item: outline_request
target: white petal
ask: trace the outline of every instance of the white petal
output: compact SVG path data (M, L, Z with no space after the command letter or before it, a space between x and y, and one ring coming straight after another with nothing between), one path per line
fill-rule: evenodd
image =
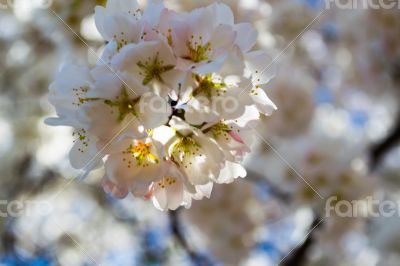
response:
M44 123L50 126L71 126L72 121L70 121L69 117L49 117L51 118L46 118L44 121Z
M168 210L167 209L168 204L167 191L164 189L160 189L155 191L154 192L152 199L154 206L158 209L162 211Z
M170 121L169 124L173 130L177 130L180 134L185 135L187 135L191 133L193 129L190 125L180 118L175 116L173 116Z
M250 105L245 107L245 111L242 116L241 116L233 121L227 121L228 124L232 123L236 125L241 128L251 127L255 127L256 125L256 123L258 123L260 119L260 114L256 106L252 105Z
M167 191L168 199L168 208L171 210L175 210L180 206L181 206L183 202L184 190L184 186L182 182L177 182L176 184L169 186Z
M160 0L149 0L148 2L147 0L147 5L144 11L142 18L144 20L148 23L153 27L155 27L159 24L160 20L161 14L165 7L164 6L163 2Z
M133 77L143 83L144 81L144 71L138 65L139 62L145 63L154 60L157 55L158 62L163 61L163 66L176 66L176 60L170 47L165 43L161 41L153 41L151 42L147 42L136 44L126 45L120 50L119 54L114 57L112 61L112 65L119 69L127 72ZM164 80L165 74L169 74L169 70L160 75ZM151 80L156 82L156 79ZM165 81L168 81L166 77Z
M136 160L131 154L124 152L119 153L111 154L108 158L106 162L106 169L107 177L112 181L120 186L125 186L129 187L131 191L135 196L142 197L147 193L152 182L158 180L164 172L160 162L156 162L148 161L146 165L141 164L137 164ZM158 158L160 157L158 153L153 154Z
M241 165L237 163L229 161L226 161L225 166L221 171L220 175L217 180L218 183L223 184L221 183L227 184L233 182L234 180L235 179L239 177L244 178L247 174L245 168Z
M188 177L189 181L194 185L202 185L206 184L210 182L212 177L212 174L209 168L209 164L207 160L206 161L205 156L200 157L198 156L193 156L190 160L192 164L190 167L184 169L185 172ZM215 169L215 165L213 165L214 167L213 168Z
M111 63L112 59L118 52L118 44L115 40L111 40L105 47L100 58L99 59L97 63L99 65L107 64Z
M200 8L192 10L188 17L187 23L191 30L186 30L190 38L192 34L195 40L199 40L200 36L205 43L211 38L212 31L215 27L217 23L216 20L215 12L212 8L209 7L205 8ZM185 42L190 39L186 38L181 40Z
M153 134L153 139L157 140L159 142L164 145L172 138L175 136L175 132L171 127L165 126L161 126L154 129Z
M228 5L221 3L216 3L210 6L215 10L215 17L217 24L222 24L233 25L234 23L234 16L232 11Z
M244 59L239 55L241 54L234 51L235 52L229 52L226 57L221 68L218 72L222 77L231 76L239 76L239 77L243 76L245 68Z
M250 93L250 97L252 98L260 113L267 115L271 115L277 109L276 105L272 102L266 94L263 89L259 88L260 89L256 89L254 93Z
M201 137L194 137L195 141L199 144L200 148L199 152L202 156L197 155L190 158L192 165L189 167L183 169L187 175L190 182L194 185L204 185L210 182L211 179L216 178L219 174L220 170L222 166L222 161L224 158L222 151L218 148L216 144L210 141L205 135Z
M77 169L85 169L90 170L95 168L99 166L104 155L97 150L96 147L95 142L86 136L85 142L89 145L88 146L84 145L82 141L78 140L77 139L69 154L70 162L72 166Z
M228 88L226 93L222 96L217 98L216 104L213 105L216 107L216 111L219 113L220 117L226 120L238 118L239 117L244 113L246 105L248 104L246 97L238 97L236 96L241 94L242 89L240 88L236 88L232 87L234 88Z
M242 52L248 52L256 43L258 37L258 33L257 31L252 24L248 23L235 24L234 29L237 32L235 44L239 46Z
M215 112L212 112L215 110L212 110L210 101L206 98L204 97L200 97L199 96L200 100L196 97L190 100L188 104L188 107L185 113L185 119L189 124L196 125L201 125L205 122L208 123L214 121L218 118Z
M222 55L224 56L220 56L210 62L204 62L196 64L192 67L188 68L192 70L192 72L202 75L204 75L212 73L217 72L221 69L226 58L226 56Z
M196 194L194 195L193 196L194 199L199 200L203 199L204 197L209 198L211 197L211 195L213 187L213 183L211 182L209 183L204 185L200 185L196 186Z
M245 54L245 62L247 69L247 77L251 77L254 86L268 83L276 74L276 65L268 55L263 51L256 51Z
M111 107L105 104L101 101L97 101L99 102L95 102L86 108L86 112L90 120L89 129L91 133L99 138L99 145L103 146L110 142L110 141L115 142L126 137L139 138L143 136L143 132L144 131L140 130L141 126L140 120L136 117L130 114L125 117L123 121L119 121L119 114L117 108Z
M231 47L232 47L235 41L236 37L236 32L234 31L232 26L226 25L219 25L214 31L210 39L212 50L213 57L221 56L222 55L226 54Z
M125 15L115 15L117 16L107 17L105 20L104 31L106 35L107 40L115 40L122 45L130 43L135 43L139 41L142 33L142 26L140 23Z
M165 99L155 94L151 93L147 93L142 95L140 100L136 107L136 111L139 116L140 120L145 128L146 129L153 129L157 127L161 126L168 122L169 117L172 113L171 107Z
M136 12L139 8L140 7L137 1L135 0L108 0L107 3L106 8L108 13L113 14L120 12L131 13Z
M108 39L107 36L107 35L104 29L104 23L106 16L106 10L104 7L100 6L96 6L95 9L95 23L97 28L99 32L103 37L103 38Z

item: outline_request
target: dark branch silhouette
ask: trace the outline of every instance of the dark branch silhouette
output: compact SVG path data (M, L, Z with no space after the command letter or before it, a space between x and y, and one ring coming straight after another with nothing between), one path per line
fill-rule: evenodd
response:
M195 250L190 247L184 235L180 221L179 216L180 209L179 209L175 211L170 211L169 214L170 221L172 234L173 234L177 241L180 245L187 253L191 260L194 265L199 266L212 266L213 264L208 258L202 255L198 254Z
M376 169L384 158L386 154L392 150L400 141L400 112L399 112L395 121L394 126L389 134L382 140L371 148L370 159L371 157L371 169L374 170ZM393 80L397 85L397 89L400 89L400 58L397 58L393 63L390 71ZM400 94L400 90L396 93Z
M319 217L317 217L313 222L310 227L311 232L308 235L304 242L294 250L293 251L290 255L281 262L279 266L304 266L306 265L308 253L311 247L313 246L314 242L314 234L323 223Z

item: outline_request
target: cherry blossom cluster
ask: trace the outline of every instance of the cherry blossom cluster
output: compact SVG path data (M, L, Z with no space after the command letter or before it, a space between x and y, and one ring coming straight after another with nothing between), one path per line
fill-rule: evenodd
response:
M190 207L192 200L210 196L213 183L231 183L235 178L247 176L241 162L250 149L253 129L259 121L260 114L269 115L277 108L265 93L266 85L273 76L270 59L264 51L251 51L257 40L257 31L248 23L235 24L233 14L228 6L217 3L185 13L177 13L164 7L161 1L149 1L143 11L135 0L109 0L105 7L98 6L95 10L95 21L98 30L107 43L97 65L92 68L74 65L65 65L50 86L49 100L56 107L57 117L47 119L48 124L74 127L74 144L69 156L73 167L87 171L104 166L105 174L103 181L104 189L116 197L124 197L130 193L137 197L151 199L156 207L162 210L175 209L181 206Z

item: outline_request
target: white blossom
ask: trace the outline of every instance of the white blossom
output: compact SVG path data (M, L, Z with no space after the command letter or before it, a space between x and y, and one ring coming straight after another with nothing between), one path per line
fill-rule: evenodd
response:
M161 1L149 1L143 12L136 0L108 0L106 7L95 7L95 21L99 32L108 43L97 65L93 68L70 66L64 67L50 88L50 102L55 106L58 117L47 120L49 124L70 126L74 128L77 141L72 150L70 159L73 166L80 169L90 170L104 162L105 173L102 184L106 192L120 198L129 194L149 200L160 210L176 209L181 206L190 207L193 199L198 200L210 196L214 183L232 183L237 177L246 177L246 169L240 164L250 150L252 139L251 129L257 125L261 114L270 115L277 108L265 93L265 86L275 74L271 59L265 52L251 50L257 40L257 32L250 23L235 24L233 13L226 4L215 4L186 13L177 13L164 7Z

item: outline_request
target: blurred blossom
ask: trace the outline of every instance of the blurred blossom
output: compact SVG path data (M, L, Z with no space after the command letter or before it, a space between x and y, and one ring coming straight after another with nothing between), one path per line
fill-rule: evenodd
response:
M369 244L374 248L380 252L379 262L377 265L383 265L387 266L396 265L400 256L400 246L398 234L399 217L385 218L381 217L373 220L370 226L369 230L370 242Z
M8 121L3 118L1 118L0 121L0 135L2 136L2 140L0 143L0 154L4 154L13 146L14 138L12 131L11 125Z
M196 202L190 210L185 211L184 215L190 225L199 230L205 240L204 244L217 259L229 265L230 264L238 263L249 255L251 248L255 244L252 234L257 227L262 224L265 218L262 210L264 205L254 196L254 191L252 185L243 180L241 180L228 185L220 185L215 188L212 199Z
M262 127L259 130L264 133L262 134L283 137L292 137L304 133L308 128L313 118L315 106L314 107L313 92L315 88L315 82L312 77L308 76L308 72L299 71L300 68L287 65L281 65L279 74L273 81L270 91L271 99L277 104L279 111L274 116L266 117ZM289 72L291 75L291 79L286 78Z
M50 248L54 256L60 265L75 265L92 264L113 265L121 263L125 264L136 259L137 254L130 252L135 249L139 251L138 242L132 237L135 233L135 229L131 225L122 223L111 216L99 205L96 199L87 189L75 186L71 186L67 189L64 188L65 184L61 183L50 190L32 198L31 200L49 202L52 208L51 214L41 209L29 212L29 216L23 216L17 219L13 229L17 237L18 245L32 256L40 250Z
M271 17L269 22L271 26L271 31L275 34L282 36L286 42L290 42L296 38L313 20L317 14L316 12L307 6L302 4L300 1L273 1L274 3L272 7Z
M277 152L283 155L286 161L274 159L277 156L274 151L267 152L265 159L255 159L252 161L265 164L269 159L272 164L268 164L270 168L277 168L279 163L282 169L275 175L267 176L270 181L277 184L282 190L289 191L293 194L295 204L302 205L306 204L314 207L320 214L323 209L325 203L324 198L328 198L331 196L337 196L342 199L358 199L368 195L371 188L364 180L364 172L357 172L358 169L354 169L350 162L362 155L362 149L358 143L352 143L343 138L334 137L321 135L321 133L314 133L311 138L303 137L291 140L287 140L276 147Z

